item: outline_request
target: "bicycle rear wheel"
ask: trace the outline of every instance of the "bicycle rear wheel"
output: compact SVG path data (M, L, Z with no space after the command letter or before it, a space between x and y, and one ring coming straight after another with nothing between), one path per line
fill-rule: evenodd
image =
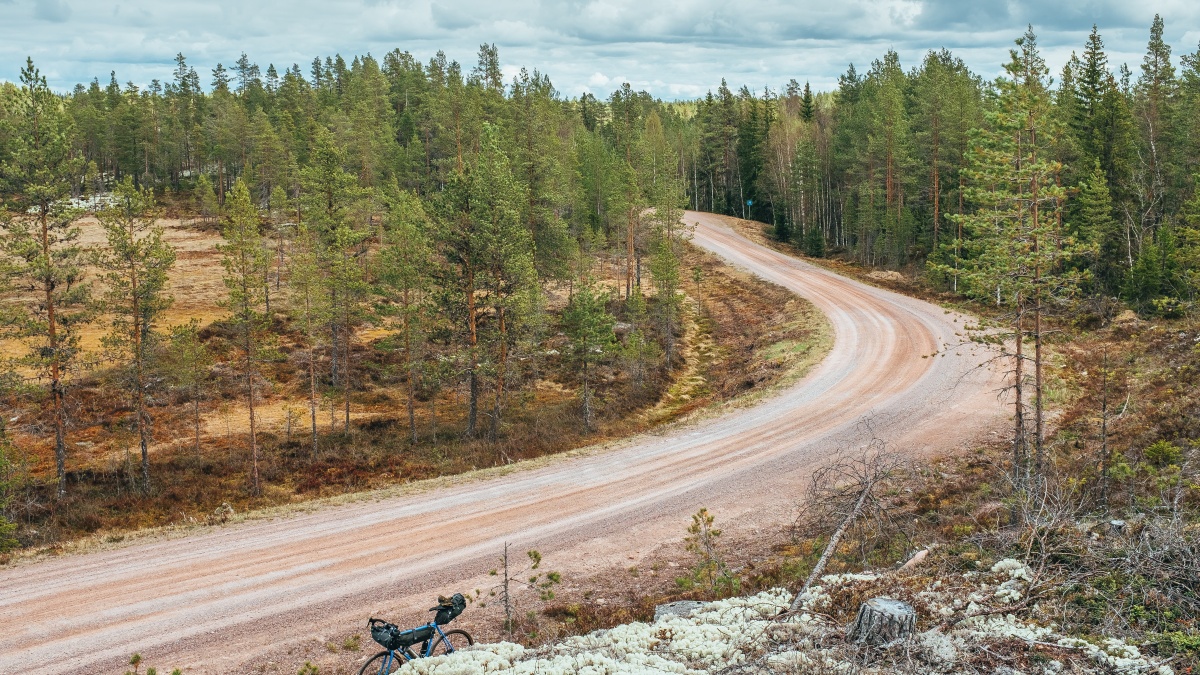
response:
M433 646L431 652L431 656L436 656L451 653L462 648L473 644L473 639L471 635L463 630L456 629L445 632L445 637L439 637L437 642Z
M404 658L398 652L389 659L389 651L382 651L374 656L366 662L360 670L358 675L389 675L397 671L405 663Z

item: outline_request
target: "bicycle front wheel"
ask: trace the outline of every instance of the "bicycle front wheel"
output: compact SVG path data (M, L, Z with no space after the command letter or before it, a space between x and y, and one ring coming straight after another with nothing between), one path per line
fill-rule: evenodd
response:
M465 630L454 630L446 631L444 637L439 637L432 647L431 655L434 656L452 653L457 650L473 644L473 638Z
M389 656L389 651L382 651L368 660L360 670L358 675L389 675L397 671L404 664L404 658L398 654Z

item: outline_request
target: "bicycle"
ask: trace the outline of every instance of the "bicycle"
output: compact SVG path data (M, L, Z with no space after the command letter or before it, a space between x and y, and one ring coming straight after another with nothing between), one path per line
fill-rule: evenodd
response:
M387 675L396 671L406 663L415 659L452 653L474 642L472 636L464 630L458 629L443 631L441 626L449 623L465 609L466 601L460 593L448 599L439 596L439 604L429 610L438 612L432 622L401 632L396 625L377 618L369 618L368 625L373 639L385 648L367 661L359 671L359 675ZM419 643L421 647L414 652L412 647Z

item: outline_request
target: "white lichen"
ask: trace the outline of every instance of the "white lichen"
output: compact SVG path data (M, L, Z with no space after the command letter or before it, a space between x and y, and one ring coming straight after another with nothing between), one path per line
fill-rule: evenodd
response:
M571 638L535 650L508 643L473 646L449 656L419 660L405 667L415 675L467 675L497 673L515 675L699 675L742 663L758 672L785 672L876 673L862 670L828 639L844 630L820 614L829 606L831 590L880 580L876 575L826 575L801 598L801 612L781 618L777 616L790 606L791 593L783 589L707 603L687 617L671 615L652 623L632 623ZM913 637L914 653L926 663L926 673L956 673L966 655L997 640L1014 639L1076 650L1105 671L1129 675L1174 675L1172 669L1144 657L1138 648L1113 637L1097 643L1058 634L1054 625L1039 625L1011 614L995 615L995 608L1021 601L1033 574L1026 565L1010 558L992 566L990 575L960 575L915 594L926 612L947 622ZM1052 675L1063 672L1062 662L1049 661L1037 672Z

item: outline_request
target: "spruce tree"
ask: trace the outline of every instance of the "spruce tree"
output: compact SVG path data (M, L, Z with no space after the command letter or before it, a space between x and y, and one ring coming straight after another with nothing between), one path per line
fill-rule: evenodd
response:
M1092 262L1090 266L1097 290L1114 295L1119 291L1126 269L1120 262L1124 245L1123 234L1114 217L1114 206L1104 173L1098 160L1093 160L1093 170L1087 181L1078 187L1078 208L1072 233L1080 244L1088 247L1092 254Z
M1096 25L1094 25L1086 43L1077 78L1075 91L1076 99L1073 118L1071 124L1080 142L1081 148L1085 156L1099 160L1102 156L1103 130L1101 124L1102 108L1111 73L1108 67L1108 61L1103 42Z
M1200 174L1194 174L1191 179L1194 186L1192 197L1181 207L1179 230L1179 257L1187 287L1188 298L1194 302L1200 292Z
M1141 132L1141 158L1138 181L1139 187L1137 196L1143 215L1141 225L1153 234L1163 219L1167 205L1167 185L1171 178L1167 164L1168 150L1165 143L1169 139L1176 85L1175 71L1171 61L1171 48L1163 41L1164 25L1162 18L1156 13L1152 24L1150 36L1136 88L1138 104L1137 117Z
M801 100L800 115L803 120L810 123L815 117L815 103L813 94L809 83L807 80L804 86Z

